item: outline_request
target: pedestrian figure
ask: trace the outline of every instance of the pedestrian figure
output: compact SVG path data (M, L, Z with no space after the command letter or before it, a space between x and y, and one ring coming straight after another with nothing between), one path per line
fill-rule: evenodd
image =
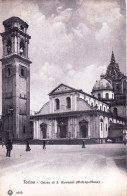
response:
M29 144L28 140L27 142L26 140L26 151L30 151L31 150Z
M43 140L43 150L46 149L46 142L47 141Z
M126 145L126 141L124 141L124 145Z
M85 148L85 140L82 140L82 148Z
M6 144L6 147L7 151L6 156L10 157L12 148L12 142L10 140L10 138Z
M4 142L2 140L2 149L4 146Z
M52 139L52 141L52 146L54 143Z

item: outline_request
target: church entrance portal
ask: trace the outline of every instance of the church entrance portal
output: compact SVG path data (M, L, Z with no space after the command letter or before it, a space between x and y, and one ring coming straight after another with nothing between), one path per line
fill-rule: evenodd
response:
M67 120L69 119L65 118L62 118L58 119L57 123L58 121L58 128L59 132L58 133L60 138L67 138Z
M83 119L80 123L79 121L80 129L80 137L83 138L87 138L88 136L88 122L84 120Z
M66 125L62 126L60 126L60 138L66 138Z
M40 125L42 133L42 137L43 139L47 138L47 125L43 123Z
M84 138L88 137L88 131L86 125L82 125L80 129L81 131L81 137Z

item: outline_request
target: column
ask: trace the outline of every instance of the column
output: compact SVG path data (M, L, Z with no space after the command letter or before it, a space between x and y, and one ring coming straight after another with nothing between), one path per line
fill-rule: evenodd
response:
M34 120L33 123L33 139L36 139L36 120Z
M75 112L77 109L77 96L75 94L75 105L74 103L75 107Z
M15 46L14 49L14 53L17 53L17 36L14 37L14 42Z
M28 59L28 43L29 39L28 41L26 37L25 44L25 55Z
M40 134L39 123L39 120L37 120L37 139L41 139L39 138Z
M6 41L4 37L2 38L3 46L3 56L7 55L6 54Z
M54 136L54 139L57 134L57 121L55 119L55 132L51 134L55 135Z
M74 118L74 138L77 138L77 118Z
M88 121L88 135L89 139L91 135L90 132L90 121Z
M13 33L12 38L12 53L15 53L15 37Z
M18 34L17 39L17 54L20 54L20 36Z

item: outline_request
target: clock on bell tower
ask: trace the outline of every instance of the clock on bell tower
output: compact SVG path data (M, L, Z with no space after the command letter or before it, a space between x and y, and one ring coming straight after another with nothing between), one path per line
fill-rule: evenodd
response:
M27 34L28 24L21 19L17 17L11 17L3 22L5 32L1 33L3 44L3 55L1 60L2 64L2 106L3 128L3 132L2 134L3 138L8 139L15 140L26 139L30 137L30 100L30 65L31 61L29 60L28 53L28 49L29 41L31 37Z

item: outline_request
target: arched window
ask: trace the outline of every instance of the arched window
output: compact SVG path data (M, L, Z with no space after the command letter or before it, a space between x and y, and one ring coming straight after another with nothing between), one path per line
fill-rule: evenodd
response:
M126 84L126 80L124 80L123 83L123 94L126 94L126 87L127 89Z
M120 88L119 84L116 84L116 93L119 93L120 92Z
M7 70L7 76L10 76L11 75L11 71L9 67Z
M21 25L20 27L22 31L24 31L24 27Z
M100 120L101 126L101 132L103 128L103 119Z
M104 112L106 108L104 106Z
M20 55L24 54L24 50L25 46L24 48L24 42L22 40L20 43Z
M106 99L109 99L109 93L106 93Z
M113 108L113 114L118 115L118 111L117 108Z
M101 99L101 95L102 94L98 93L98 99Z
M68 109L71 108L71 101L70 97L67 97L66 100L66 105Z
M96 103L95 108L98 109L98 105Z
M7 53L10 54L11 52L12 45L11 40L8 40L7 45Z
M56 106L56 110L59 110L60 108L60 103L59 99L56 99L55 102Z
M102 106L100 106L100 111L102 108Z
M24 76L25 75L24 70L25 69L21 68L21 76Z

